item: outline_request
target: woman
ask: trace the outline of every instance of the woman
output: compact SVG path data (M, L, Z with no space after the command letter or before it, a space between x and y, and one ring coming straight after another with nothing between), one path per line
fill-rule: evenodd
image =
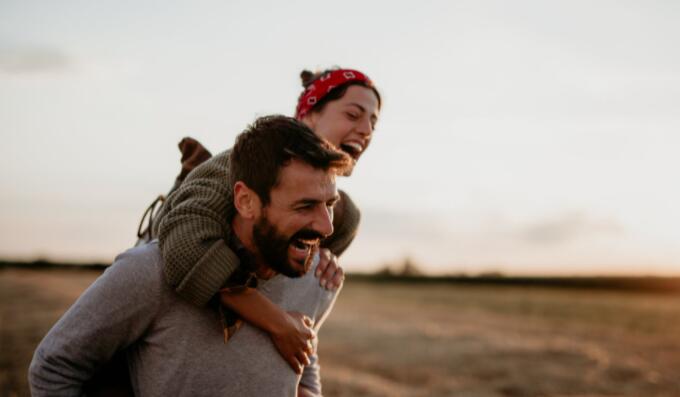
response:
M308 319L299 314L284 312L254 289L241 285L249 276L240 268L238 259L227 243L230 235L230 220L233 215L231 187L227 185L229 150L206 161L194 170L169 197L160 212L155 232L164 258L166 280L183 298L196 305L203 306L219 291L222 304L235 311L240 317L269 333L281 354L299 374L308 362L307 354L311 353L309 341L313 336ZM347 69L337 69L315 74L303 70L301 77L304 89L298 100L295 117L304 123L318 135L350 155L356 164L370 143L381 105L381 97L369 78L359 71ZM336 273L335 256L339 256L350 244L355 235L359 219L359 211L346 194L340 191L341 199L335 210L334 233L321 244L319 273L323 273L320 283L330 288L338 287L344 277L340 268ZM225 322L225 339L238 326L239 322L226 315ZM227 283L240 287L220 289Z

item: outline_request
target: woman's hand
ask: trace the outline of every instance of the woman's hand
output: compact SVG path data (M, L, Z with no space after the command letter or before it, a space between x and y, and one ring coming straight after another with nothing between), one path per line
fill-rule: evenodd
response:
M309 365L309 357L313 352L313 345L312 341L315 337L315 333L312 328L313 324L312 320L308 317L298 312L288 312L283 323L278 325L270 334L271 338L279 352L297 374L301 374L304 366Z
M344 271L338 264L338 259L328 248L319 248L319 254L320 260L314 275L319 278L320 285L328 290L334 291L341 287L345 277L344 275Z

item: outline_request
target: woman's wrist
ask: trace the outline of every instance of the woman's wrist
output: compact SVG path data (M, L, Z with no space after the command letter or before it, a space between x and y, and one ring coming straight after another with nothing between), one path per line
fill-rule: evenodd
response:
M288 318L288 314L276 305L272 305L272 315L267 317L264 323L264 330L271 335L276 336L285 334L289 332L291 328L295 328L293 324L290 323L290 319Z

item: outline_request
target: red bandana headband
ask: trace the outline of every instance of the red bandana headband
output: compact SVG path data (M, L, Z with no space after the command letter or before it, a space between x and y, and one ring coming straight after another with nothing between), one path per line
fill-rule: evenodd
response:
M359 71L348 69L340 69L331 71L316 79L313 83L308 86L300 98L296 110L296 119L300 120L308 113L311 108L336 87L353 81L364 82L371 86L373 85L372 81L365 75Z

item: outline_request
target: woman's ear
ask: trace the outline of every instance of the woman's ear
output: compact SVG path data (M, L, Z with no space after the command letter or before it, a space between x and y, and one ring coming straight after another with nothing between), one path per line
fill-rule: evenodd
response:
M254 219L259 216L261 209L261 202L258 195L243 182L238 180L234 186L233 196L234 198L234 206L240 216L246 219Z
M308 112L301 120L303 123L313 131L315 131L318 117L318 112Z

